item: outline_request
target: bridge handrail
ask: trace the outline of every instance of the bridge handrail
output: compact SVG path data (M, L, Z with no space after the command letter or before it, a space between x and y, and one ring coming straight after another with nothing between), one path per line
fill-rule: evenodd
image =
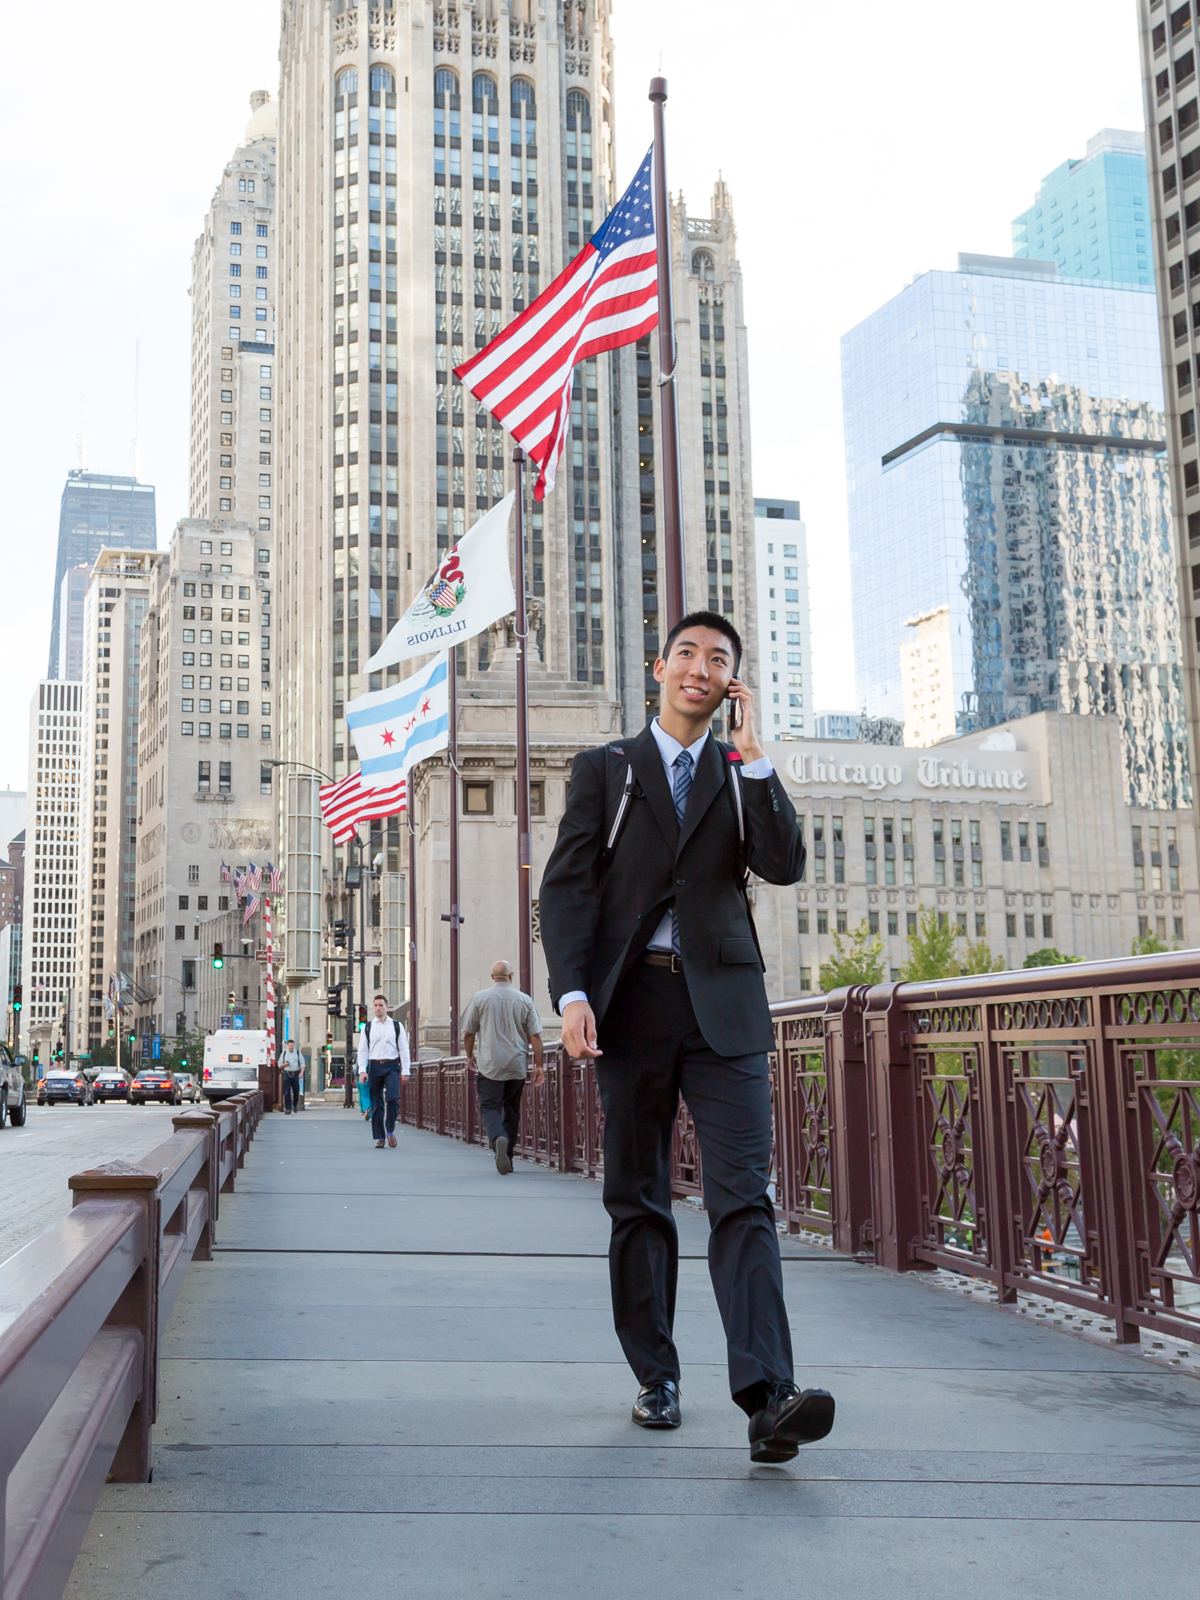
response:
M229 1189L262 1114L262 1093L256 1091L172 1118L174 1132L137 1164L115 1162L71 1176L73 1211L0 1266L0 1485L5 1490L0 1549L3 1600L52 1600L63 1592L104 1481L149 1481L150 1430L157 1411L159 1346L190 1260L210 1259L221 1189Z

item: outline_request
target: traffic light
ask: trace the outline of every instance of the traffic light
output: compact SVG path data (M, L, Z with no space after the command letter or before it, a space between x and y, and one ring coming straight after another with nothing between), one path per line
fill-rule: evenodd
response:
M136 1039L136 1033L134 1030L130 1030L128 1034L128 1042L131 1048L135 1045Z
M327 1033L326 1038L326 1042L327 1046L332 1045L334 1041L334 1037L332 1033Z
M19 1013L22 1009L23 1001L23 987L19 984L14 986L13 993L12 1008L15 1013Z
M359 1003L357 1007L357 1019L360 1027L366 1024L368 1015L366 1004Z
M212 956L212 966L214 970L219 970L224 967L223 946L221 942L214 942Z
M235 1009L236 1001L235 992L231 990L228 994L228 1007L231 1012Z
M341 1002L342 984L328 985L327 994L327 1015L341 1018Z
M348 940L348 923L344 918L334 921L333 928L333 935L335 947L343 948L347 946Z

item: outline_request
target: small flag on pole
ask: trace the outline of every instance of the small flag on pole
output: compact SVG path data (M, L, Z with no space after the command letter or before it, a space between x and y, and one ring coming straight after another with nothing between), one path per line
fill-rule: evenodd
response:
M576 258L515 321L475 356L454 370L463 384L500 421L540 469L533 495L540 501L552 487L570 422L572 368L583 359L638 341L658 323L657 240L653 203L653 147L623 196Z
M243 920L243 927L247 924L259 910L261 905L261 896L256 892L249 894L247 900Z
M221 869L221 880L227 883L232 883L233 877L229 866L222 860Z
M278 895L281 891L283 871L282 867L276 867L268 863L267 871L269 882L269 892L273 895Z

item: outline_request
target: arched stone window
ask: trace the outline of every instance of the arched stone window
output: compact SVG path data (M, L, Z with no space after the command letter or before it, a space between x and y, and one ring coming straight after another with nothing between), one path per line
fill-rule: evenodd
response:
M335 94L339 96L356 93L358 74L356 68L346 68L337 75L335 87Z
M510 88L512 104L515 106L523 102L532 108L535 103L535 90L533 84L528 80L521 78L516 78L512 80Z
M477 103L485 100L496 101L498 97L495 80L487 73L476 73L473 79L473 100Z
M715 281L715 270L712 256L706 251L696 251L692 258L692 273L706 283L711 283Z
M459 91L459 84L457 76L453 71L446 69L438 69L435 74L435 94L457 95Z
M573 117L579 118L579 127L590 127L590 105L587 95L577 90L572 90L566 96L566 110L568 118Z
M375 65L370 68L370 90L375 91L395 92L395 81L393 73L385 67Z

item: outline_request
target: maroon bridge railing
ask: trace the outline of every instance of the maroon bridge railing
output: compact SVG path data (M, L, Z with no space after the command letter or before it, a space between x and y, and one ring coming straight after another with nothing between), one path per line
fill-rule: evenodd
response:
M104 1482L149 1481L150 1431L157 1410L160 1343L191 1259L210 1260L220 1194L231 1191L263 1111L263 1095L257 1092L227 1098L210 1111L197 1109L172 1119L174 1132L136 1165L117 1161L70 1178L74 1210L0 1266L0 1484L5 1512L0 1527L0 1567L2 1600L56 1600L62 1593Z
M1200 952L1187 952L920 983L855 988L772 1006L777 1044L772 1060L776 1205L788 1228L825 1231L837 1248L901 1272L944 1267L991 1282L1006 1303L1027 1291L1113 1318L1119 1341L1134 1342L1144 1327L1200 1343ZM559 1047L548 1049L545 1083L526 1089L517 1154L558 1169L596 1176L602 1169L603 1114L591 1065L564 1058ZM459 1057L422 1063L401 1091L404 1122L475 1143L483 1142L472 1068ZM678 1196L703 1194L700 1156L690 1117L681 1104L673 1146L673 1189Z

